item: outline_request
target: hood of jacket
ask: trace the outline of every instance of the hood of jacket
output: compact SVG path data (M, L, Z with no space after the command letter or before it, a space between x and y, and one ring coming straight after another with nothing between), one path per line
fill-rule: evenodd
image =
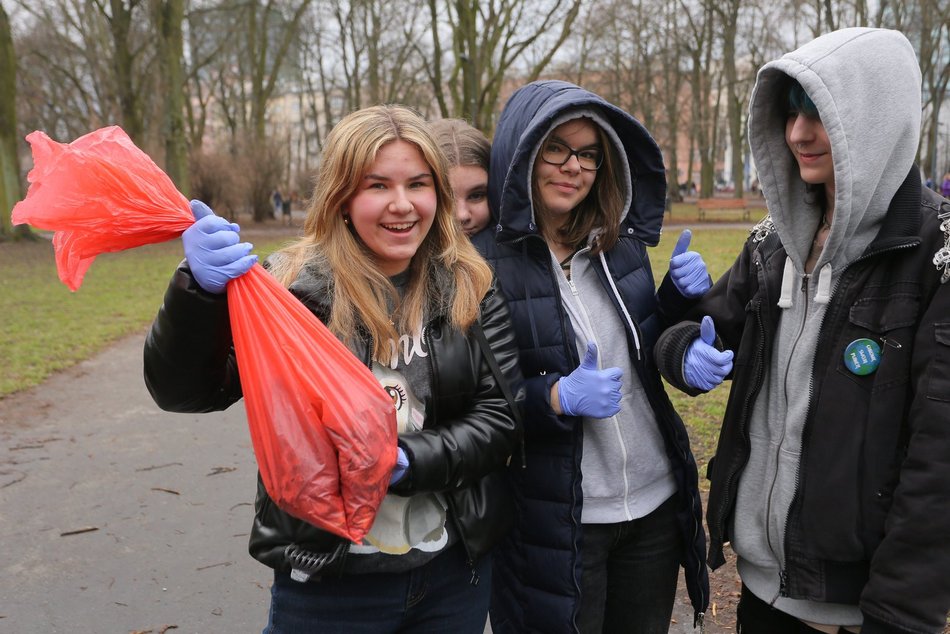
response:
M846 28L824 35L764 66L759 71L751 99L748 128L751 148L770 215L797 272L802 274L822 211L807 193L796 162L785 141L787 76L799 82L816 106L830 142L834 168L835 192L833 224L815 271L830 263L836 271L861 255L879 231L890 202L913 164L920 138L921 75L915 52L906 37L897 31L867 28Z
M496 226L497 240L507 241L538 233L531 202L531 181L533 173L533 162L537 149L552 128L571 118L571 111L577 110L585 117L596 111L614 130L607 135L622 147L621 165L625 161L629 169L628 207L620 227L620 236L636 237L652 247L658 243L665 207L666 177L662 154L655 141L639 121L597 95L575 85L561 81L535 81L517 90L508 101L501 115L493 138L489 176L489 200Z

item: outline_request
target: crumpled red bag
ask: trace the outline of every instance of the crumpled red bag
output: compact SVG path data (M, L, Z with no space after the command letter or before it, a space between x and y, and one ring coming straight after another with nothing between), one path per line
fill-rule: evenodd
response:
M229 313L251 437L264 486L277 505L296 517L355 542L360 542L372 526L396 459L395 405L371 372L317 318L257 264L248 273L228 284ZM13 208L12 221L55 231L53 242L60 279L75 292L96 255L174 239L195 222L187 201L161 169L131 141L122 129L114 126L94 131L69 144L59 144L40 131L28 135L34 158L27 197Z

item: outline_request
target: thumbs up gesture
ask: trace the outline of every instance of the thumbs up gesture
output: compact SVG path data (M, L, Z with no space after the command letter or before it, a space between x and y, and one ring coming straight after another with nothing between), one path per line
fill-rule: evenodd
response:
M592 342L588 344L585 357L580 365L569 375L558 380L558 394L560 409L564 414L594 418L604 418L615 415L620 409L622 371L618 368L598 369L598 351L596 345Z
M692 298L702 296L712 285L706 266L701 256L698 252L688 250L691 240L691 231L687 229L682 232L672 253L669 268L670 275L675 286L683 296Z
M708 391L718 386L731 371L733 366L733 352L729 350L720 352L713 344L716 338L714 322L711 317L705 315L701 324L700 337L694 340L687 349L684 360L684 377L687 384L696 389Z

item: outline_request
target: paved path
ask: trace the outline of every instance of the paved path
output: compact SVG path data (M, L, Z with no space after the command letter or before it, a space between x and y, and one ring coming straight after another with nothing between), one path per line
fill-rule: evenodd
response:
M100 634L143 631L189 633L260 632L266 622L270 571L250 558L246 551L255 486L256 470L242 406L217 414L185 415L162 413L152 402L142 382L142 334L122 341L104 353L50 379L40 387L0 401L0 632L37 634L59 632Z
M256 470L242 405L223 413L188 415L163 413L152 402L142 381L142 333L118 342L103 353L51 378L41 386L0 401L0 634L168 632L172 634L260 632L266 623L271 573L247 554ZM671 632L691 632L691 610L678 602Z

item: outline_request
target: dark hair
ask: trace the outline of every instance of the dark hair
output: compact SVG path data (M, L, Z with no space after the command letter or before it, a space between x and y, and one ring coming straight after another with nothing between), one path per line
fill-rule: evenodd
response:
M820 118L817 107L801 85L797 81L791 80L787 92L786 108L788 113L799 113L812 118Z

